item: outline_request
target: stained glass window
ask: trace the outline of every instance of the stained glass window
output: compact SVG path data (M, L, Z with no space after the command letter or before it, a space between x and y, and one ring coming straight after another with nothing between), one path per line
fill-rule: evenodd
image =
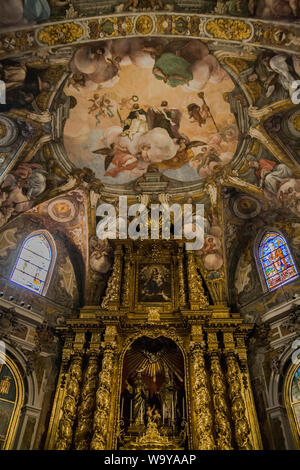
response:
M259 253L261 263L268 289L271 291L297 278L298 277L298 273L287 243L283 236L273 232L268 232L264 237L261 243Z
M42 294L45 284L52 257L50 245L46 237L42 234L36 234L38 235L33 235L26 239L24 243L11 276L11 281L30 290L39 294Z

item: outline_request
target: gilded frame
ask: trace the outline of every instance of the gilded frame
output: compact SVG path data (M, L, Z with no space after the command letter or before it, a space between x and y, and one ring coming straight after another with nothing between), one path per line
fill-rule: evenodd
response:
M291 387L293 378L296 371L300 366L300 362L296 364L292 364L289 369L286 376L284 383L284 403L286 407L288 417L292 432L295 443L296 448L300 450L300 425L297 421L294 411L293 406L291 403Z
M117 449L117 444L118 428L121 420L120 411L121 389L123 377L123 366L125 355L135 341L141 337L145 336L153 339L161 337L161 336L172 340L179 349L183 357L185 393L186 412L186 416L188 424L189 433L188 434L188 447L190 450L192 445L191 420L192 418L190 389L190 365L187 351L184 345L184 340L185 338L175 334L163 325L159 324L156 329L146 328L135 334L124 338L118 358L118 363L115 369L115 398L112 404L113 415L112 419L113 425L113 429L110 441L111 445L110 449Z
M171 311L175 309L175 304L174 279L174 269L173 264L171 258L167 259L163 257L160 261L145 259L146 260L138 259L135 266L135 281L134 302L135 308L140 311L148 311L149 308L154 307L159 307L163 311ZM141 265L148 265L150 266L161 265L165 266L168 265L170 269L170 279L171 297L171 301L155 301L151 302L139 300L139 274Z
M12 414L8 428L3 446L3 450L10 450L16 433L18 422L20 416L21 408L23 404L24 400L24 384L19 370L17 366L11 358L1 351L0 352L0 359L8 367L12 374L16 384L16 399L14 404L14 408Z

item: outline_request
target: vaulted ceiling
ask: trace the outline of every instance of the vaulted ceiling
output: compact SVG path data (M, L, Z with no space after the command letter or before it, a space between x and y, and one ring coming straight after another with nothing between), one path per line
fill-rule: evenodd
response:
M51 2L51 8L45 8L46 2L4 2L0 0L3 13L0 22L0 78L6 85L6 104L1 104L0 125L0 169L1 179L0 224L2 233L25 213L49 220L59 230L65 231L81 253L87 276L94 276L90 271L92 255L90 238L95 236L96 208L99 201L117 202L119 195L127 195L132 203L142 196L148 201L200 202L205 204L206 232L204 248L197 253L201 272L211 291L215 302L226 301L237 307L252 300L252 296L240 297L248 284L235 286L235 275L241 253L251 250L257 233L267 227L276 227L287 235L298 255L300 205L300 112L296 81L300 79L299 7L292 1L254 1L153 2L149 1L115 2ZM245 258L243 267L250 265Z

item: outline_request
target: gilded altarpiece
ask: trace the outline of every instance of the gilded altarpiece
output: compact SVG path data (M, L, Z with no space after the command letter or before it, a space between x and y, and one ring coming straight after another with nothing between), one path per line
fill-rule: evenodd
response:
M113 266L104 296L98 305L82 308L79 318L72 319L58 329L65 340L61 370L46 445L47 449L83 449L100 450L111 449L202 450L261 449L260 433L254 405L247 364L247 338L253 326L243 324L239 313L231 313L224 304L211 304L209 291L202 278L194 253L186 251L183 243L172 241L129 241L115 241Z

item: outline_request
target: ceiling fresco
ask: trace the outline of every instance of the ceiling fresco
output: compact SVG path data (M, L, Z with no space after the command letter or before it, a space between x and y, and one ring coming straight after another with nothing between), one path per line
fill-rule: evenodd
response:
M64 130L64 144L69 158L75 166L91 168L102 182L115 184L126 183L143 175L151 165L171 179L182 181L195 181L212 175L214 169L230 162L233 158L238 143L238 128L226 97L234 88L233 82L204 44L199 40L132 39L117 41L79 48L72 59L71 67L74 72L65 89L65 93L76 98L77 105L72 109Z
M128 194L130 204L141 200L147 204L158 201L203 203L205 207L205 234L203 248L196 253L198 265L214 301L219 302L230 297L235 305L252 298L248 291L249 254L240 255L245 243L241 233L255 234L267 219L270 225L284 221L282 230L286 233L289 224L296 228L300 214L300 190L299 105L292 101L294 82L300 79L299 35L298 11L293 2L197 2L198 11L190 15L179 2L169 8L165 2L154 11L150 2L128 2L113 13L116 2L105 2L112 7L101 16L103 2L94 2L98 9L94 18L89 17L82 2L28 2L14 2L15 10L6 5L0 21L0 78L6 85L6 103L0 105L0 229L5 230L6 224L33 211L43 222L47 220L70 235L85 261L85 271L89 281L96 282L112 268L111 248L96 239L96 208L101 201L117 204L119 195ZM77 206L68 195L77 190L84 192L85 228L83 232L72 223L78 215ZM272 214L279 216L275 223Z

